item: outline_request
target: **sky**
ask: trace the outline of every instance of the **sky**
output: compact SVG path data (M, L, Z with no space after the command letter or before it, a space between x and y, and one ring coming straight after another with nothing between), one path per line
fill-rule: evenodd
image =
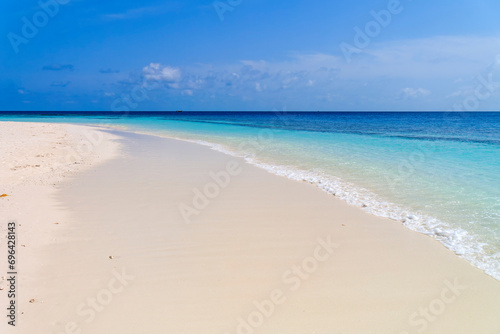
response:
M500 110L500 2L496 0L370 0L345 1L265 0L188 0L182 1L132 0L110 1L84 0L5 0L0 5L0 110L107 111L175 110L212 111L339 111L449 110L464 111Z

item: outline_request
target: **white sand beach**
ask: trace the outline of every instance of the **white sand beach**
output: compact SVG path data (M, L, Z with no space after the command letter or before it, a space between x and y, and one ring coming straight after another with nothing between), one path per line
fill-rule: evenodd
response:
M8 221L18 223L18 311L16 328L0 322L0 333L157 333L202 334L267 333L271 334L392 333L500 333L500 283L460 258L430 237L408 230L399 222L370 215L308 184L273 175L244 161L196 144L170 139L83 126L59 124L0 122L0 194L8 195L0 199L0 233L5 241ZM4 276L0 282L0 306L6 312L8 285ZM7 243L0 242L1 276L7 270Z

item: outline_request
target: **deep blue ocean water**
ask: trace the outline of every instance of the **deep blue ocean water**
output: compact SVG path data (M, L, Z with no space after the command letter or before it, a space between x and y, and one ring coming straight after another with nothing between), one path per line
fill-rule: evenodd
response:
M402 222L409 228L432 236L474 265L500 280L500 113L356 113L258 112L233 113L227 112L137 113L15 113L0 113L0 120L80 123L123 127L132 131L155 134L197 142L232 155L243 157L250 163L295 180L305 180L336 196L373 214L390 218Z

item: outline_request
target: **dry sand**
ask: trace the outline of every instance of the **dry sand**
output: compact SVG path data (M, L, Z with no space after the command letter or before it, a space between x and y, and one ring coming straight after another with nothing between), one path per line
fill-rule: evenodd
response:
M1 334L7 328L13 332L34 333L29 331L10 328L7 324L7 312L9 285L7 281L7 223L13 221L17 223L17 247L16 262L18 274L17 304L18 308L17 326L21 324L31 305L29 301L45 289L40 284L40 269L48 262L57 261L58 255L53 253L44 258L43 253L46 247L56 242L57 234L68 213L61 209L59 202L54 198L62 182L81 172L119 155L119 145L114 141L116 137L92 127L61 124L0 122L0 195L8 195L0 198L0 232L2 236L0 243L0 307L2 311L0 327ZM52 291L62 298L72 291ZM32 327L36 327L36 322L32 322Z
M192 143L141 135L114 132L103 136L111 149L94 161L95 167L84 170L48 193L37 192L25 196L22 203L13 196L2 199L2 229L4 234L6 218L22 222L18 238L26 240L20 259L20 311L18 333L192 333L207 334L260 333L280 334L309 333L500 333L500 283L467 263L429 237L410 231L397 222L369 215L308 184L287 180L247 164L243 161ZM35 145L26 151L24 164L33 165L40 148ZM16 124L20 138L32 131L45 132L43 128L29 130L30 124ZM46 125L62 136L74 127L61 125ZM20 157L14 153L4 160L9 164ZM116 142L121 144L123 155L116 155ZM19 179L9 174L10 183ZM78 144L68 139L68 147ZM7 173L17 172L4 168Z

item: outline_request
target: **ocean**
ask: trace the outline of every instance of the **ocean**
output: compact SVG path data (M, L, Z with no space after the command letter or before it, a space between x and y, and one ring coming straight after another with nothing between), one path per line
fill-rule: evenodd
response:
M454 252L496 279L500 281L500 113L357 112L314 113L310 112L194 112L172 113L150 112L116 113L38 113L0 112L0 120L77 123L115 126L138 132L158 135L196 142L228 154L244 158L247 162L265 169L272 173L296 180L306 181L335 196L374 215L390 218L403 224L410 229L433 237Z

